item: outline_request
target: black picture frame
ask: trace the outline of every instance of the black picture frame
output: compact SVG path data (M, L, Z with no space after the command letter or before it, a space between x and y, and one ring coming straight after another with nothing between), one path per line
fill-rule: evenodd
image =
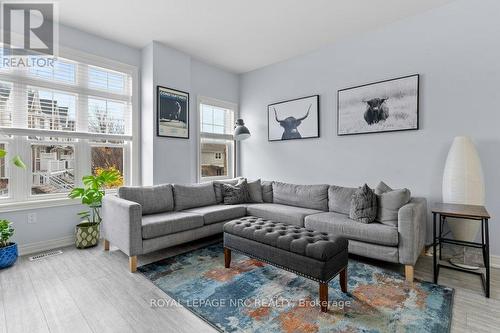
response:
M393 78L364 84L341 89L337 91L337 136L359 135L366 134L386 133L391 132L411 131L420 129L420 74L412 74L409 75ZM373 131L369 131L353 133L340 133L340 94L345 91L369 86L404 79L409 79L412 78L416 78L416 126L411 128L393 129L387 130Z
M267 108L268 135L268 142L285 141L295 140L312 139L320 137L320 104L319 100L320 94L312 95L282 101L273 103L268 105ZM315 97L314 105L315 103L316 111L315 109L317 119L316 126L316 134L303 137L304 136L298 137L285 138L275 139L271 139L270 126L270 116L271 108L279 105L296 102L302 100L307 99L311 99Z
M174 138L189 139L190 125L189 117L190 105L190 97L188 92L183 91L163 86L157 85L156 94L157 109L156 116L156 132L157 136L162 137ZM176 124L183 123L185 119L185 127L163 125L162 122L167 123L172 122ZM180 109L177 113L172 110L172 101L176 102L180 105ZM169 97L164 97L163 102L161 97L171 95Z

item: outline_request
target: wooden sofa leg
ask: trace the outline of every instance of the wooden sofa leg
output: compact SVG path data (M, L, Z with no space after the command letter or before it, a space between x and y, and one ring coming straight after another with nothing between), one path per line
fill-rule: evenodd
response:
M405 273L406 281L409 282L413 283L414 275L414 266L409 265L405 265Z
M347 293L347 268L344 268L340 273L340 283L341 289L343 293Z
M224 248L224 260L225 268L230 268L231 258L231 250L227 248Z
M108 240L104 239L104 251L109 251L110 247L110 244Z
M129 258L129 269L131 273L135 273L137 269L137 256L132 256L130 257Z
M320 282L319 285L320 302L321 312L327 312L328 310L328 285L329 284Z

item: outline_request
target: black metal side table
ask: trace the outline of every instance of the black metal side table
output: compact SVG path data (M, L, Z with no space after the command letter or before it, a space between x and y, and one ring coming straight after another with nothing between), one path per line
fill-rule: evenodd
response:
M434 206L432 210L433 218L433 263L434 283L437 283L440 267L469 273L481 276L486 297L490 298L490 269L489 246L489 242L488 221L491 217L484 206L439 203ZM439 262L441 259L441 251L443 243L458 245L482 249L483 258L486 274L457 267L447 265L443 265ZM481 221L481 243L472 242L445 238L442 235L442 229L447 217L461 218ZM437 246L439 246L439 261L437 257ZM437 221L439 229L438 234L436 234Z

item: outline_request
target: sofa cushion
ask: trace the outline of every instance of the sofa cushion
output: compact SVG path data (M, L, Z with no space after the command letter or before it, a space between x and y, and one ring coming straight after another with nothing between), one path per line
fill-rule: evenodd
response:
M377 196L378 209L377 214L376 221L387 225L394 226L398 226L398 215L399 209L405 205L409 202L411 198L411 194L410 190L406 189L402 189L394 190L387 185L383 182L380 182L375 189L375 192Z
M244 179L240 179L236 185L226 184L222 184L223 204L230 205L246 203L250 201L250 196L249 194L247 180L243 178Z
M216 204L216 199L215 194L214 187L212 183L204 183L202 184L184 185L180 185L174 184L173 187L174 189L175 209L177 211L195 207L200 207L205 206L212 205Z
M182 212L187 212L200 215L203 217L205 225L225 221L242 217L246 215L246 207L243 205L234 205L230 206L226 205L214 205L205 207L191 208Z
M355 191L352 197L351 201L351 205L349 214L349 218L362 223L370 223L374 221L376 217L377 213L377 198L373 190L369 188L367 184L365 184Z
M308 216L305 219L305 227L317 231L331 233L338 236L343 236L349 239L389 246L398 246L398 228L374 222L369 224L359 223L350 219L346 215L333 212L328 212L326 213L321 213Z
M262 203L263 201L262 188L261 181L259 178L258 180L246 183L248 184L248 189L250 198L249 202L256 203Z
M216 203L218 204L223 202L222 184L225 184L236 185L241 178L242 180L242 176L237 178L229 179L225 180L221 180L213 181L213 185L215 193L216 199Z
M171 234L187 230L198 228L204 226L204 221L202 215L183 212L167 212L165 213L153 214L142 217L142 239L149 239Z
M331 185L328 190L328 201L329 211L334 212L345 214L349 214L350 210L352 196L356 190L356 188L344 187L333 185Z
M277 204L265 203L260 204L247 204L247 215L259 217L277 222L279 222L296 225L297 226L304 226L304 218L308 215L320 213L322 212L320 210L316 210L285 205Z
M277 204L281 204L319 210L328 211L328 185L300 185L277 182L273 182L273 202Z
M174 210L174 200L173 196L172 185L168 184L152 186L126 186L118 188L118 196L123 199L138 203L142 206L142 215L152 214L170 211Z
M262 196L263 202L270 203L274 202L273 201L273 192L272 181L261 181L262 192Z

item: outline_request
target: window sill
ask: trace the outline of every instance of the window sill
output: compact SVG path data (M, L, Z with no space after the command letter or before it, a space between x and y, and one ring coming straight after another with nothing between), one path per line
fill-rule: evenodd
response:
M0 213L18 211L47 208L65 206L81 205L81 201L77 199L71 199L67 197L53 197L51 198L35 199L23 201L0 202ZM106 189L106 195L115 195L118 191L115 189Z
M76 200L68 198L52 198L48 199L44 199L10 202L0 203L0 213L28 210L35 209L47 208L63 206L68 206L81 204L80 200Z

